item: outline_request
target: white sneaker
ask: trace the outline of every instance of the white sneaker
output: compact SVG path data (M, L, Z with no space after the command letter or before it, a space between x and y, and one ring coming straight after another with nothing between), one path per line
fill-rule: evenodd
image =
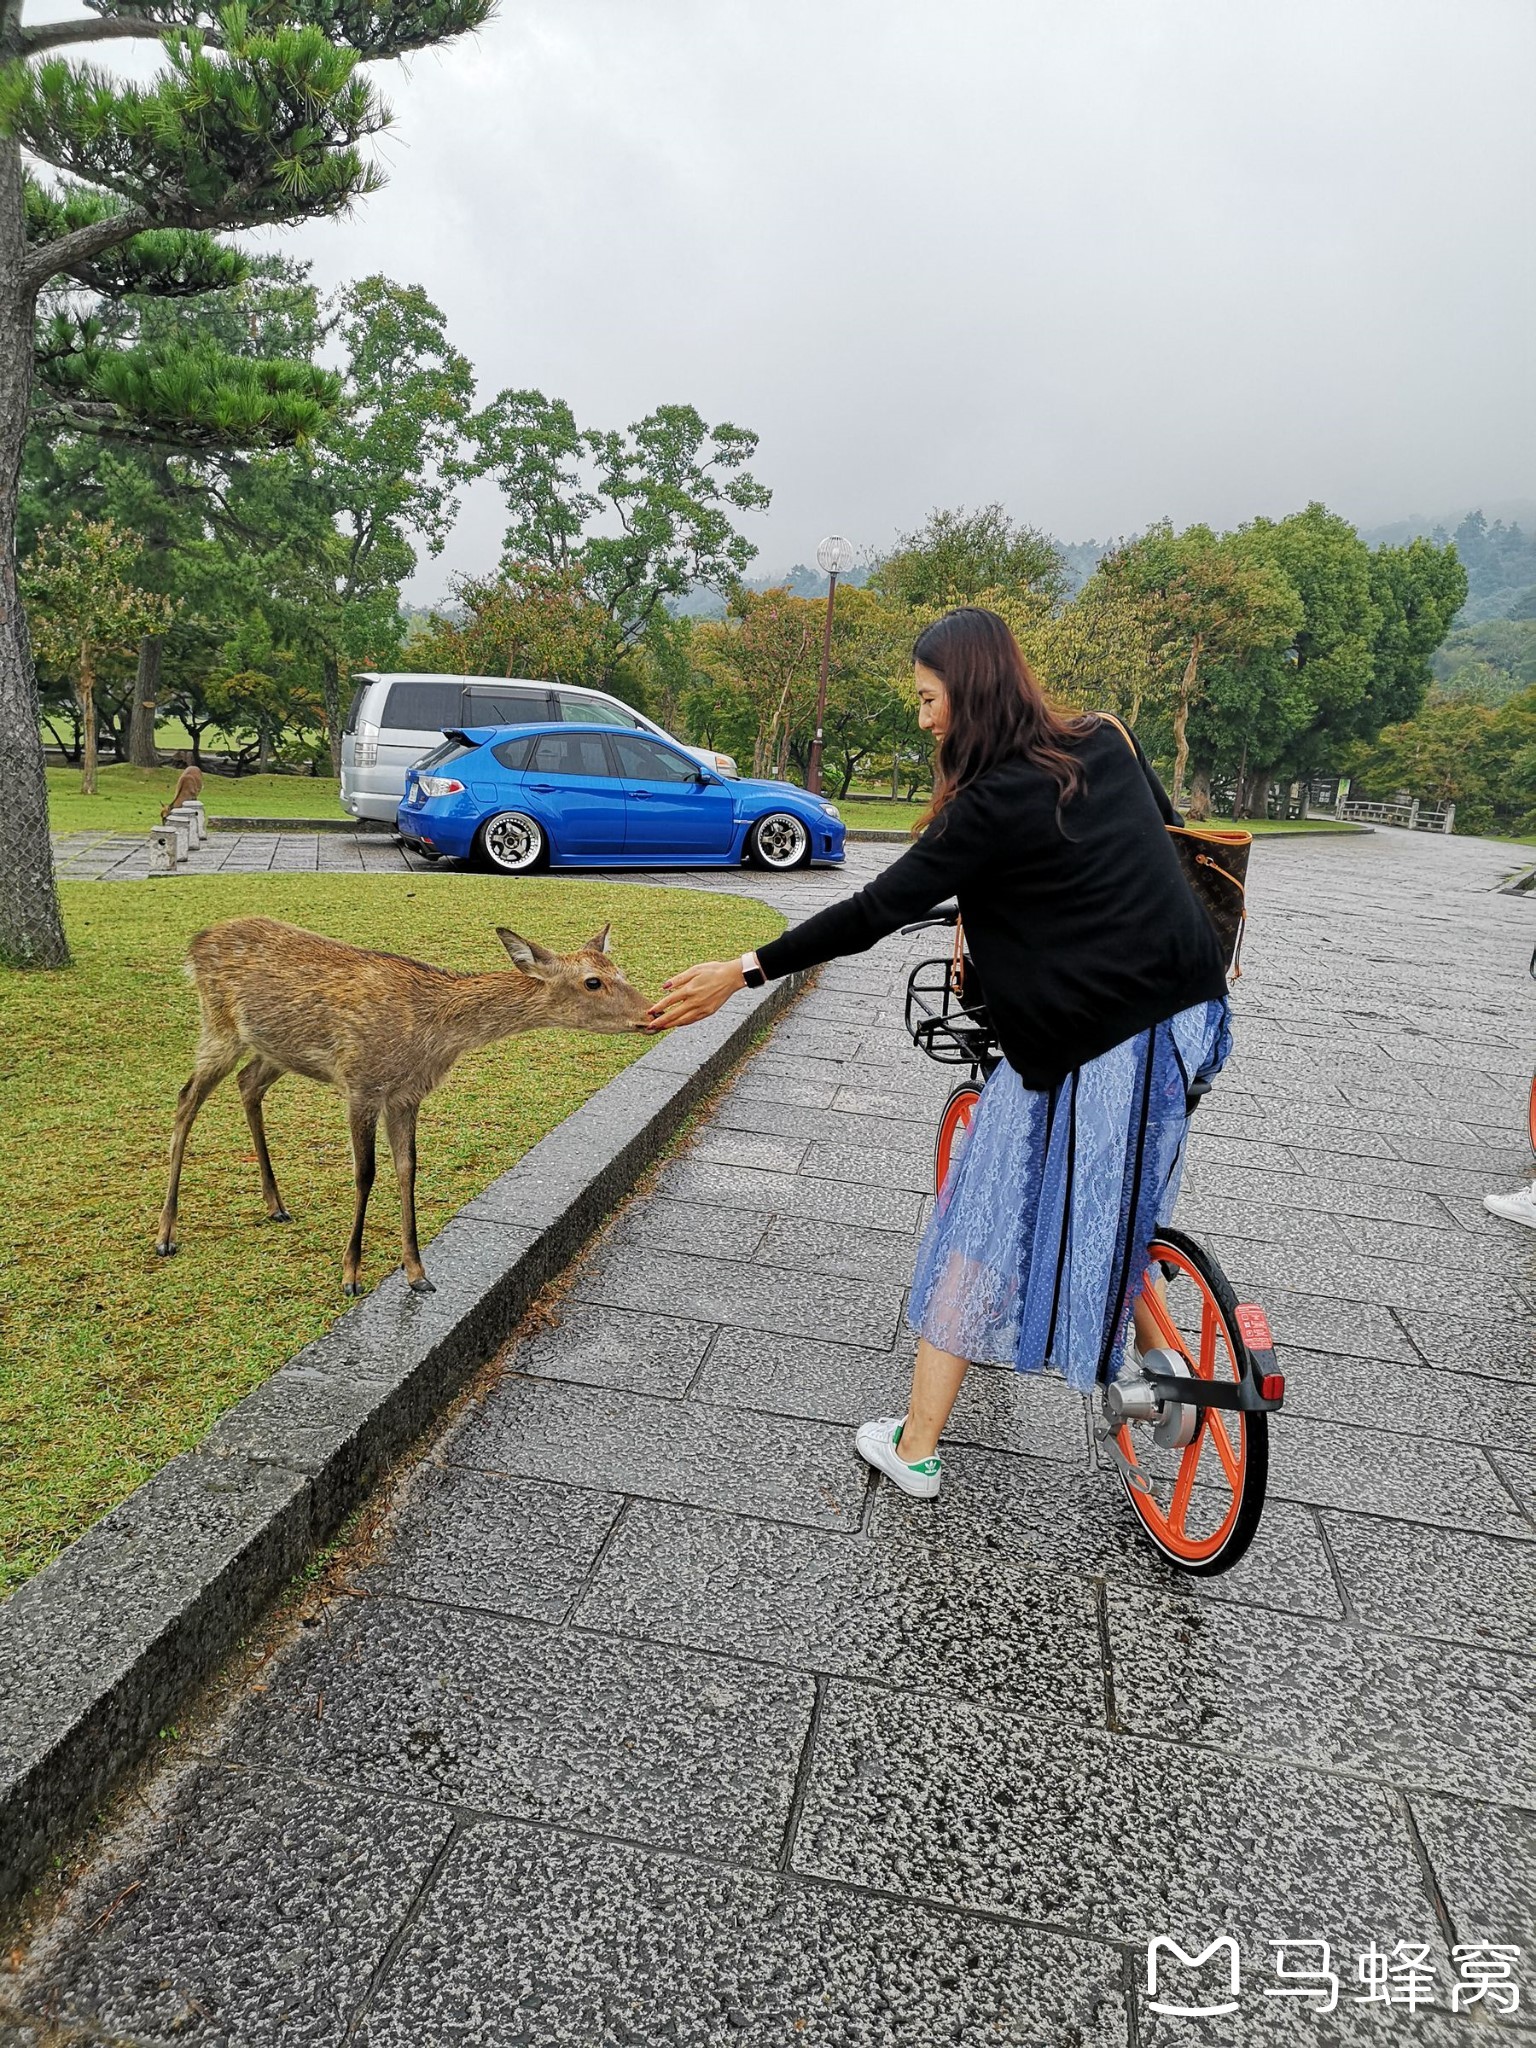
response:
M910 1463L902 1459L897 1448L904 1424L902 1416L871 1419L858 1429L855 1440L856 1449L865 1462L891 1479L898 1489L916 1498L931 1499L939 1494L943 1462L938 1454Z
M1495 1215L1536 1229L1536 1181L1509 1195L1488 1195L1484 1197L1484 1207Z

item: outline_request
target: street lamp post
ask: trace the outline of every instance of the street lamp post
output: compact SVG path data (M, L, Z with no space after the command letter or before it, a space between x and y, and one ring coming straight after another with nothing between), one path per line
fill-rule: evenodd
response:
M830 651L837 577L852 567L855 551L848 539L836 534L823 538L816 551L817 565L830 576L819 679L815 733L808 766L807 787L811 794L820 794L824 724L828 686Z

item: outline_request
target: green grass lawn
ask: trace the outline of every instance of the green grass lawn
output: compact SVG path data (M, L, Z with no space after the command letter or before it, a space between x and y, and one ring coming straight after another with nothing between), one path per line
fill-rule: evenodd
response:
M352 1189L344 1104L330 1090L287 1076L268 1095L269 1145L293 1224L266 1224L247 1128L232 1081L215 1092L195 1125L183 1181L179 1256L163 1262L152 1254L175 1094L190 1070L198 1007L181 965L189 935L226 916L259 911L344 939L460 969L507 969L493 926L511 921L527 935L568 950L611 916L615 954L637 985L653 991L666 973L700 958L729 957L783 929L777 913L740 897L589 881L428 876L262 876L155 885L68 883L61 890L76 965L62 973L0 976L0 1117L11 1162L0 1239L0 1589L16 1584L172 1456L196 1443L216 1417L343 1311L339 1261L350 1222ZM646 1047L644 1038L536 1032L468 1055L421 1113L419 1202L422 1240ZM381 1132L380 1173L371 1204L365 1279L373 1285L399 1261L399 1205Z
M173 767L142 769L116 764L100 768L96 796L81 796L79 769L50 765L47 770L51 830L58 832L83 830L134 831L159 824L161 809L173 794L179 771ZM202 800L209 816L344 818L336 779L280 775L230 777L205 773Z

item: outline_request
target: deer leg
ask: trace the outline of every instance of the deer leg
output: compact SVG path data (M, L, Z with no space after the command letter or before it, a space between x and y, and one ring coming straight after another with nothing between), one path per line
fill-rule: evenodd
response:
M350 1131L355 1170L356 1202L353 1226L344 1257L343 1274L345 1293L351 1297L363 1293L359 1278L367 1207L376 1171L376 1146L377 1110L354 1103L349 1105Z
M387 1104L385 1115L387 1133L400 1191L403 1263L407 1279L413 1291L425 1294L436 1290L424 1271L419 1248L415 1200L417 1104L413 1102Z
M192 1125L200 1108L207 1097L238 1063L241 1051L237 1047L200 1048L198 1063L179 1093L171 1143L168 1188L160 1219L155 1249L159 1256L171 1256L178 1248L173 1235L177 1216L180 1180L185 1150Z
M292 1220L280 1196L275 1180L264 1126L263 1101L266 1092L281 1075L282 1069L259 1056L254 1058L241 1071L237 1080L256 1155L269 1220L282 1224Z

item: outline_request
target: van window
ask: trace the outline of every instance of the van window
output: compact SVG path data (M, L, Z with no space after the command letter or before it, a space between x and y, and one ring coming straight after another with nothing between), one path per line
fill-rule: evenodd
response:
M462 685L456 681L422 679L395 681L390 688L381 726L411 731L431 731L463 723L461 716Z
M541 689L520 688L493 683L467 685L466 690L467 706L465 723L480 725L510 725L548 722L559 713L551 712L548 691Z
M355 734L358 724L363 701L369 687L369 682L364 680L356 683L350 703L344 729L347 734Z
M567 722L597 724L633 730L640 729L640 720L625 707L609 699L598 697L582 698L557 692L561 717Z
M526 768L534 742L532 737L525 736L500 743L490 750L502 767L512 771L519 771Z

